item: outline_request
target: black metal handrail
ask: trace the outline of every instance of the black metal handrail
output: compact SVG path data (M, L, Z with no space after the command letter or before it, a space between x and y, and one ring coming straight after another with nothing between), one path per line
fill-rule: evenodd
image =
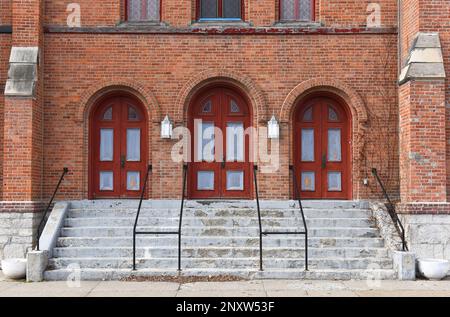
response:
M308 231L306 219L304 213L300 192L295 171L295 167L292 165L288 168L291 170L293 179L294 191L295 195L294 199L297 199L298 201L304 228L304 232L303 233L305 236L305 270L308 271Z
M305 235L305 270L308 271L308 234L305 216L304 215L303 209L299 195L297 195L299 201L304 227L304 231L264 231L262 228L262 221L260 207L258 188L257 175L258 168L255 164L254 169L254 179L255 193L257 206L257 210L259 225L260 239L259 244L260 250L260 271L263 271L263 236L272 235Z
M260 271L263 271L263 260L262 247L263 249L262 240L263 232L262 227L262 223L260 207L259 196L257 178L258 165L255 165L253 170L254 180L255 194L257 206L257 211L259 226L259 245L260 265Z
M182 184L183 189L182 194L180 215L179 226L178 231L162 232L160 231L156 232L140 231L136 231L137 226L140 214L141 207L149 174L152 168L150 164L147 172L147 175L142 192L140 201L135 221L133 231L133 270L136 270L136 235L178 235L178 270L181 271L181 232L183 213L185 197L186 185L188 166L186 163L183 167L183 186Z
M39 251L40 247L40 243L39 242L43 229L43 228L47 221L47 215L55 197L64 178L67 173L68 173L69 169L65 167L61 175L56 187L50 200L46 208L38 227L37 232L36 250Z
M389 196L381 179L378 174L378 172L376 168L372 168L372 173L375 178L380 186L382 190L383 194L387 201L386 207L387 207L389 215L390 215L393 221L397 231L402 241L402 247L403 251L407 251L409 250L407 244L405 236L405 230L402 223L397 214L395 206Z

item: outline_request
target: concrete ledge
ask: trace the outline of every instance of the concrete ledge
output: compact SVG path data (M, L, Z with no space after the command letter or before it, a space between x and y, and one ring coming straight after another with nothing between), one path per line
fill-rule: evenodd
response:
M27 281L32 282L40 282L44 280L44 273L47 267L49 258L51 258L53 249L55 246L68 211L70 206L70 204L65 202L56 203L49 217L39 240L40 251L29 251L27 254Z
M68 211L70 206L70 204L66 202L60 202L56 203L48 219L45 227L43 231L39 240L40 250L48 252L48 256L52 258L52 251L56 244L57 240L60 235L60 230L62 227Z
M409 252L396 251L393 253L394 267L395 270L398 274L398 280L407 280L412 281L416 279L416 258L415 253Z

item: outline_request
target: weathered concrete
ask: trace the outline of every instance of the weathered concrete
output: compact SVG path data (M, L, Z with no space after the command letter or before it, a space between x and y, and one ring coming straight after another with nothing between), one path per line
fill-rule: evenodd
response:
M48 263L48 251L29 251L27 254L27 269L26 276L27 282L42 282L44 279L44 271L46 270Z
M395 251L393 254L394 265L394 269L398 272L398 280L416 280L416 260L415 253L409 252Z
M450 215L411 215L401 215L400 217L405 227L407 242L408 240L410 250L416 253L417 258L433 258L450 260Z
M209 275L231 275L254 279L281 278L326 279L363 279L370 278L385 279L394 277L392 259L374 223L367 202L351 201L305 201L304 207L309 231L309 272L304 272L305 239L299 235L263 236L264 271L259 273L259 229L253 201L187 201L184 213L182 248L182 275L204 276ZM74 273L74 267L82 280L112 280L130 276L132 264L132 229L138 201L107 201L80 201L72 203L53 254L45 278L51 280L63 280ZM165 236L138 236L136 253L138 270L134 273L144 276L156 276L164 274L176 275L178 247L177 235ZM143 204L137 230L154 232L165 231L177 232L179 217L179 204L164 204L160 201L147 201ZM279 202L265 201L262 206L263 229L269 231L303 231L303 223L296 202Z
M40 250L44 250L48 252L48 256L52 258L52 253L58 239L60 235L62 226L63 226L70 204L66 202L57 202L54 206L47 221L43 231L39 240Z
M30 296L59 297L71 296L78 297L113 297L117 296L130 297L152 297L156 296L171 297L183 296L190 297L234 297L238 296L269 297L288 296L292 297L351 296L390 296L394 297L405 296L435 297L440 296L450 296L450 280L435 282L422 280L418 281L319 281L285 280L245 281L231 282L198 282L182 284L173 282L131 282L105 281L91 282L81 281L72 283L64 281L58 282L28 283L2 280L2 275L0 270L0 297L8 297L17 296L26 297Z
M0 212L0 259L11 258L25 258L26 256L27 250L31 248L35 242L35 233L39 222L41 218L41 213L29 213L7 212Z

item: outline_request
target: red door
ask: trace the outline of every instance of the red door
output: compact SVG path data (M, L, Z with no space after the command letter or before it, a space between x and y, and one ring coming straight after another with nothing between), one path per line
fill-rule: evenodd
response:
M192 162L190 166L189 183L189 198L250 198L251 168L249 156L249 136L244 132L250 125L250 115L246 101L238 94L229 88L213 88L195 98L191 108L189 128L192 136Z
M126 97L112 97L99 104L94 113L91 120L91 159L90 192L91 198L135 198L140 196L147 168L147 127L145 115L139 103L133 99Z
M299 106L295 116L294 154L297 178L302 198L317 199L351 199L350 168L350 139L349 135L350 125L346 111L340 104L329 98L315 98Z

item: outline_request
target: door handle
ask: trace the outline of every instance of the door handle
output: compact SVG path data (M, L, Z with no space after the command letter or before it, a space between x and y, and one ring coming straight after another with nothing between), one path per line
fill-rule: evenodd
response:
M222 169L225 168L225 159L223 156L222 159L221 165Z
M327 154L323 154L322 159L322 169L325 169L326 167L327 160L326 155Z
M125 168L125 164L126 160L125 159L125 155L121 155L121 167L122 169Z

